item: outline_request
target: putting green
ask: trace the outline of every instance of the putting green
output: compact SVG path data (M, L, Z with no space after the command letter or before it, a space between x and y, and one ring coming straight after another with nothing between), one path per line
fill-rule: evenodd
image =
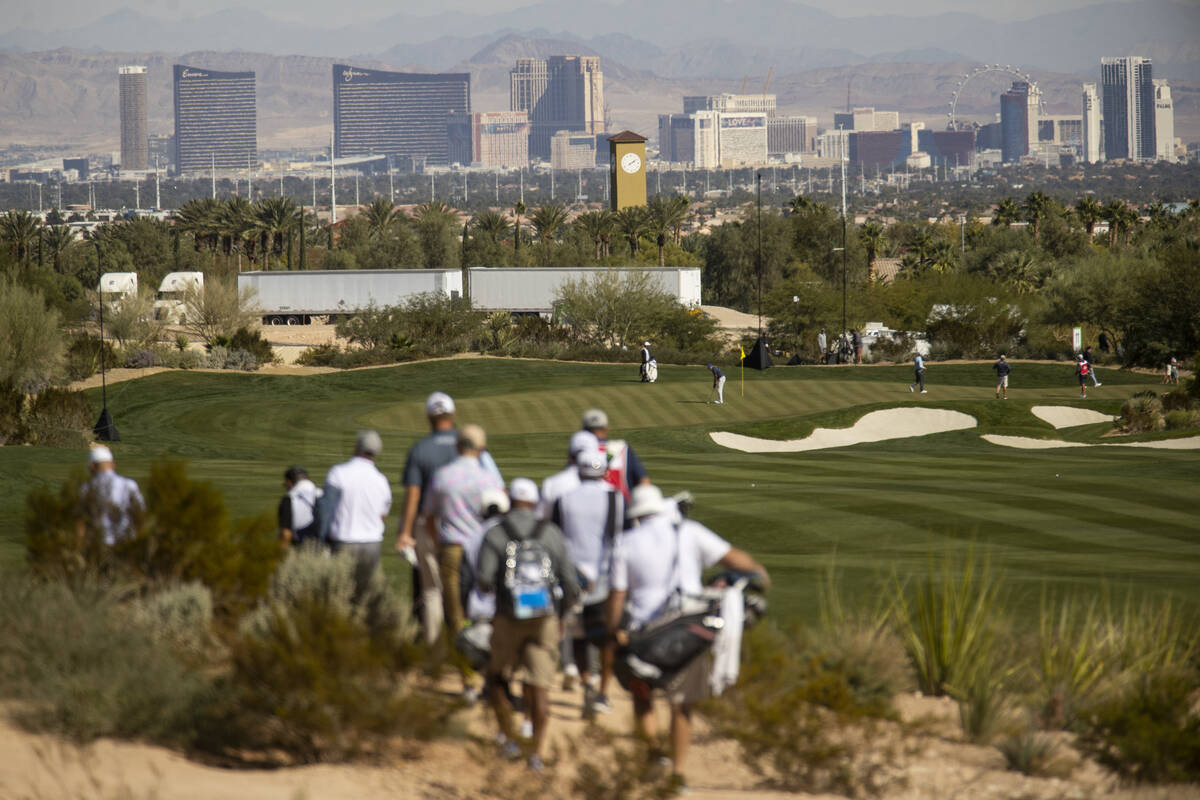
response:
M834 564L852 595L869 602L893 569L903 575L925 572L945 552L977 546L1009 577L1021 600L1034 603L1043 587L1097 592L1101 586L1168 592L1200 604L1200 498L1200 452L1101 447L1036 451L995 447L979 438L991 434L1094 443L1111 427L1105 423L1057 430L1029 412L1033 405L1068 405L1114 415L1131 393L1156 386L1157 376L1104 371L1104 387L1080 402L1070 365L1016 364L1008 402L993 399L994 377L988 365L932 364L927 396L908 393L908 367L784 368L746 374L743 397L737 372L730 369L724 405L705 405L712 381L703 367L660 367L659 383L640 384L633 365L598 365L498 359L457 359L310 377L170 372L111 386L108 403L124 441L114 446L119 470L140 480L155 457L187 458L191 473L220 487L236 515L274 513L285 467L303 463L319 481L329 466L347 457L356 429L376 426L385 442L379 463L397 493L406 450L424 431L422 399L437 388L455 395L461 420L483 424L504 475L542 478L562 466L567 434L578 426L579 412L594 405L608 411L615 436L630 441L665 492L688 488L698 496L696 517L761 559L775 575L774 606L781 614L807 614L814 609L821 575ZM811 452L745 454L719 447L708 436L717 430L773 439L804 438L816 427L845 428L873 410L910 406L963 412L979 421L974 429ZM0 561L21 560L24 497L35 484L56 485L85 461L82 451L0 447ZM398 559L386 559L389 572L404 574Z

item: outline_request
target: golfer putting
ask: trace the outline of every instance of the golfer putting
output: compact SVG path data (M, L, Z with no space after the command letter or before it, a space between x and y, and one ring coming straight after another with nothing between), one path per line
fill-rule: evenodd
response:
M707 365L707 369L712 373L713 377L712 391L710 393L707 403L711 403L714 393L717 399L714 401L718 404L723 404L723 390L726 380L724 373L716 366L711 363Z

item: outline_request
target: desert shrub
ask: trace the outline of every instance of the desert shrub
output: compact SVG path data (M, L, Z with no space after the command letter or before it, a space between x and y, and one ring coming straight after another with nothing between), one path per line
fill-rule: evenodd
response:
M987 563L981 561L972 553L962 561L946 558L940 568L931 568L929 574L916 579L912 591L897 577L893 577L892 588L893 610L901 637L913 663L919 688L926 694L943 695L956 690L966 690L969 679L979 675L993 655L996 636L995 620L999 617L1001 582L991 571Z
M342 349L336 344L329 343L315 345L308 347L297 356L295 363L306 366L333 366Z
M270 345L258 329L252 330L246 327L241 327L232 336L216 335L209 344L209 348L220 346L225 348L231 353L242 351L250 355L256 364L266 364L275 362L277 358Z
M578 764L571 786L574 797L584 800L663 800L676 796L682 785L682 779L660 763L663 751L656 743L640 738L623 745L614 734L598 726L592 725L587 727L580 738L572 741L568 747L568 753Z
M583 343L618 347L653 329L656 321L671 313L674 306L678 305L670 294L659 288L648 272L624 273L613 271L602 271L576 281L566 281L555 292L556 315L567 325L574 340Z
M1173 410L1166 414L1164 420L1166 429L1171 430L1175 430L1188 429L1200 426L1200 411L1194 410Z
M0 383L0 445L23 442L25 437L25 414L26 396L24 392L18 390L8 383Z
M268 596L243 619L231 648L233 668L229 680L222 730L229 745L281 749L300 762L342 759L380 751L390 737L401 734L428 739L444 731L455 705L451 699L408 688L402 681L403 670L412 664L413 654L405 643L412 636L404 611L378 571L363 596L355 599L354 562L348 554L332 557L304 549L290 551L273 580Z
M84 393L67 389L48 388L39 393L30 403L25 426L25 440L32 444L42 446L85 448L90 440L93 422L91 405Z
M0 344L0 385L8 385L21 392L36 392L56 382L63 372L65 365L65 339L59 334L60 315L56 310L48 309L41 291L28 289L8 277L0 277Z
M909 361L912 357L915 350L916 343L912 336L905 333L891 338L879 338L871 347L870 353L873 360L879 362L886 362L901 363Z
M1121 423L1123 428L1132 433L1138 433L1160 431L1165 427L1165 421L1162 402L1159 396L1153 391L1144 391L1134 394L1121 408Z
M440 293L432 292L411 296L400 309L402 341L409 340L418 352L430 355L436 355L466 351L477 338L485 318L485 313L474 310L469 299L461 297L452 298Z
M1111 647L1110 629L1096 601L1084 606L1069 598L1056 605L1043 595L1040 612L1036 654L1034 662L1035 702L1039 708L1040 722L1045 727L1059 729L1070 726L1077 720L1080 707L1090 701L1108 673Z
M136 347L123 351L122 356L122 366L126 368L137 369L144 369L160 365L156 353L152 350L140 347Z
M247 371L254 371L258 369L259 363L253 354L243 349L235 349L229 351L225 360L224 369Z
M272 519L267 515L232 522L222 496L210 483L190 480L183 462L161 460L152 464L149 478L142 487L146 503L145 514L132 514L131 535L111 547L105 546L96 517L80 504L84 474L77 472L62 485L57 493L43 487L32 490L26 500L26 540L31 569L38 575L69 576L98 571L122 575L142 585L159 586L199 580L212 591L216 611L228 614L250 605L265 591L279 553ZM85 534L78 536L80 522Z
M104 324L105 332L117 341L120 348L124 350L135 350L147 348L156 341L165 324L154 318L154 292L144 287L140 292L128 294L117 301L105 301Z
M654 340L656 346L676 350L692 350L717 351L721 350L720 327L716 319L698 309L690 309L678 303L664 305L653 320L647 335Z
M1191 396L1186 389L1179 388L1168 392L1162 395L1161 399L1163 410L1168 412L1178 410L1187 411L1192 409L1195 403Z
M55 581L47 582L9 574L0 583L0 693L16 702L16 720L33 730L51 732L82 743L104 736L142 738L164 743L187 744L194 734L196 711L207 702L209 686L202 676L184 663L170 645L158 639L124 603L124 590L92 580L77 581L74 585Z
M256 291L250 289L238 290L233 281L222 281L214 279L210 278L201 289L190 288L185 294L185 322L183 326L186 331L208 344L212 344L217 336L232 337L239 329L252 327L259 320Z
M160 641L191 662L196 663L202 662L204 654L212 640L210 628L213 617L213 605L211 592L201 583L194 581L173 586L169 586L140 598L133 603L133 615L138 622Z
M797 631L784 632L769 623L751 630L744 639L744 661L738 683L720 699L707 702L703 709L717 734L736 741L748 764L771 785L786 791L839 793L856 797L880 793L897 779L891 752L874 746L878 734L876 717L887 713L889 707L878 696L862 700L852 684L851 676L817 657L804 645L797 647Z
M97 372L101 365L102 347L105 366L109 368L115 366L117 362L115 350L110 342L104 341L102 345L99 338L86 335L79 335L71 338L66 355L66 370L68 379L74 381L86 379Z
M1158 669L1139 677L1132 685L1094 704L1083 716L1083 724L1078 739L1079 749L1126 779L1142 782L1194 782L1200 779L1200 718L1195 705L1195 694L1200 683L1194 670L1170 670Z
M997 746L1004 758L1007 768L1029 776L1044 777L1052 777L1061 771L1058 767L1058 745L1055 739L1031 726L1027 726L1003 737Z

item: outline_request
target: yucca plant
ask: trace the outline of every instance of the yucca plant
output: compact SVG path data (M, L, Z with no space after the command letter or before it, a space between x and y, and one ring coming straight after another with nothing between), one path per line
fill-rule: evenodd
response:
M1109 671L1112 646L1111 629L1106 623L1095 600L1084 606L1068 597L1055 607L1054 599L1043 594L1040 611L1035 680L1038 688L1042 724L1048 728L1063 728L1073 721L1080 705L1088 701Z
M1045 777L1053 773L1058 753L1058 744L1050 735L1040 732L1030 725L1004 737L997 746L1004 757L1008 768L1026 775Z
M919 688L926 694L943 695L966 691L968 681L981 674L980 670L993 658L996 633L995 623L1000 611L1001 580L991 572L989 562L979 560L972 551L961 564L948 557L938 569L915 581L912 590L895 574L892 580L892 610L898 629L914 667Z

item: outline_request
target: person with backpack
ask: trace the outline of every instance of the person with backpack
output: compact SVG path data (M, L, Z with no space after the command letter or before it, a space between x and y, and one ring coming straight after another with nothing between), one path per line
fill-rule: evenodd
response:
M513 708L502 687L518 667L525 670L523 695L527 713L532 717L533 739L528 764L534 772L543 769L542 754L549 717L549 690L555 680L560 633L559 609L573 607L581 595L574 568L568 556L562 531L552 521L537 519L538 486L529 478L515 478L508 487L512 509L485 534L478 558L476 582L482 591L496 593L496 613L493 623L490 660L487 669L488 694L505 740L504 750L507 758L519 757Z
M320 524L317 513L317 504L322 492L311 480L303 466L293 466L284 473L284 485L286 492L279 505L277 513L279 538L284 549L318 540Z
M605 611L609 590L609 574L616 534L624 527L624 504L622 495L603 479L607 470L606 456L596 448L579 453L576 460L580 485L554 502L551 518L564 533L568 554L578 574L583 592L582 608L569 614L566 623L574 663L583 678L583 717L587 719L612 710L608 696L613 670L613 650L608 641ZM598 681L593 683L592 676L598 674Z
M680 609L686 598L701 595L703 571L718 564L734 570L761 575L764 587L769 586L769 574L756 560L696 521L668 514L668 506L659 488L651 484L635 487L628 514L636 524L618 537L611 568L607 616L609 627L618 644L627 644L630 634ZM664 691L671 708L671 768L681 777L690 741L692 707L708 696L708 655L697 657L666 684ZM634 714L642 735L652 742L658 734L652 692L647 685L633 685Z

